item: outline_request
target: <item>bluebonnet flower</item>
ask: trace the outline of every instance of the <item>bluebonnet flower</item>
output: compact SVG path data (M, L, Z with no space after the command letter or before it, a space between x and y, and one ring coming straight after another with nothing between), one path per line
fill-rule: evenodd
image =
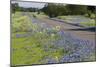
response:
M59 33L62 35L64 35L64 31L61 30Z
M18 38L22 36L20 34L16 34L17 39Z

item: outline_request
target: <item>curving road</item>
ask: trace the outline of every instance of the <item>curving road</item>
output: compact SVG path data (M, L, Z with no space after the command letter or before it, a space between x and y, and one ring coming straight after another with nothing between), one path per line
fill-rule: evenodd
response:
M87 30L83 30L82 31L83 27L78 26L67 23L62 22L60 21L56 21L49 18L43 18L45 17L37 18L33 18L31 14L27 13L22 13L22 15L28 16L31 20L33 23L45 24L43 26L46 28L54 27L56 26L60 26L61 28L60 30L65 32L59 32L64 34L62 34L63 38L59 41L55 42L55 46L60 47L64 47L65 50L67 50L65 49L70 50L71 54L65 54L61 59L60 57L59 62L69 62L84 61L94 61L95 59L95 52L96 54L95 49L95 32ZM48 60L48 63L57 63L56 60L52 59L54 58L48 58L48 56L46 60L45 58L40 61L42 62ZM72 30L74 29L80 29L78 30ZM69 45L68 43L73 43ZM45 25L47 26L44 26Z
M68 23L65 23L61 21L56 21L52 19L48 18L44 17L46 18L43 17L39 18L41 17L37 18L33 18L32 14L27 12L23 12L22 15L28 16L31 20L33 23L43 23L47 25L46 27L53 26L53 27L60 26L62 31L70 32L71 34L82 39L88 40L95 41L96 37L96 35L95 31L92 31L91 30L92 28L84 28L80 26ZM94 30L95 29L93 26L93 29ZM75 20L75 22L76 22L76 21Z
M64 31L70 32L71 34L75 35L76 37L82 38L82 39L86 39L86 40L92 40L92 41L95 41L96 34L95 31L92 31L90 30L88 28L85 30L86 29L80 26L73 25L68 23L64 23L59 21L52 20L48 18L39 18L39 20L43 21L44 23L51 25L51 26L60 26L62 31L63 30ZM82 30L82 29L84 29ZM87 30L88 29L88 30Z

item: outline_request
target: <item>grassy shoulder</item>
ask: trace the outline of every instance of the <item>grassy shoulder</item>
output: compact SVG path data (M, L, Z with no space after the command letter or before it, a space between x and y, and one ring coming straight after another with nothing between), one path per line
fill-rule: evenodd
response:
M44 64L48 63L48 60L42 61L47 57L49 57L54 59L58 62L59 62L59 58L64 54L66 53L67 55L68 51L65 51L64 48L60 48L56 47L57 46L52 43L51 44L51 39L53 42L55 41L60 38L59 37L56 33L57 33L58 27L57 30L51 29L50 32L52 32L51 34L47 34L50 31L48 30L45 29L40 31L41 27L36 25L36 24L33 23L32 25L32 23L27 16L22 16L21 13L17 13L17 14L15 13L12 17L12 40L11 38L12 42L11 41L12 46L11 44L12 48L11 46L12 51L11 60L12 58L11 62L12 61L11 65L13 66L16 65L23 65L38 64ZM29 31L29 29L32 29L32 31ZM26 36L27 33L30 36ZM31 35L29 34L30 32L31 34ZM31 32L34 31L36 32Z
M55 41L55 37L54 36L48 37L48 34L46 37L45 34L37 33L34 35L30 37L21 37L17 38L16 35L17 34L25 34L25 32L21 32L17 33L13 33L12 44L12 65L23 65L38 64L45 64L49 61L42 61L44 58L49 57L53 58L58 62L60 61L58 61L61 56L65 53L68 53L66 52L68 51L64 52L64 49L62 48L57 48L55 45L48 43L49 41L54 39ZM42 41L41 39L42 37ZM46 44L47 43L49 44Z
M80 25L82 25L86 27L95 27L96 25L96 23L94 22L81 22Z
M75 22L75 23L73 22L75 24L75 23L78 23L80 25L84 26L84 27L93 27L93 26L96 26L96 22L95 22L95 19L92 19L84 16L80 16L80 17L79 16L59 16L57 18L60 19L64 21L67 23L68 21L72 21L75 20L76 21L77 19L81 19L82 21L83 19L89 19L89 21L86 22L82 22L80 21L80 22L79 21L78 22ZM93 15L94 16L94 15ZM78 17L78 18L77 18ZM70 23L70 22L69 23Z

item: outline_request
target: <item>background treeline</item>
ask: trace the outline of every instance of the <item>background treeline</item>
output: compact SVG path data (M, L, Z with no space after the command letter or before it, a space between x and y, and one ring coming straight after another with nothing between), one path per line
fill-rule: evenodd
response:
M50 17L55 17L65 15L86 15L88 17L92 17L90 16L94 14L95 16L96 11L96 7L94 6L80 5L75 5L61 4L57 4L49 3L45 4L45 6L44 7L40 9L36 8L29 8L19 7L18 3L13 3L12 6L12 12L18 11L31 12L38 12L39 15L41 11L42 12L43 12Z
M54 17L64 15L83 15L87 14L87 16L91 16L91 14L95 14L96 10L96 7L94 6L78 5L72 5L58 4L49 4L45 5L45 6L42 10L43 12L51 17Z
M29 8L21 7L17 4L19 3L12 3L11 5L11 9L14 14L16 11L20 11L29 12L36 12L40 9L37 8L33 8L31 7Z

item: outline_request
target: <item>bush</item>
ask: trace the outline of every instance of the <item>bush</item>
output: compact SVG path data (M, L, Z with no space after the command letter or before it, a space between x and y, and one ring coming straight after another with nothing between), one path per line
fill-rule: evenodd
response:
M36 16L37 15L33 14L33 17L36 18Z
M50 17L56 17L62 15L66 15L67 10L65 6L66 5L60 4L54 4L50 3L41 10Z
M97 18L96 17L96 15L95 14L91 14L90 18L93 19Z
M65 16L59 16L56 18L66 20L68 18Z
M12 31L15 32L27 32L32 30L32 24L30 20L27 16L22 16L18 17L13 17L12 22Z

